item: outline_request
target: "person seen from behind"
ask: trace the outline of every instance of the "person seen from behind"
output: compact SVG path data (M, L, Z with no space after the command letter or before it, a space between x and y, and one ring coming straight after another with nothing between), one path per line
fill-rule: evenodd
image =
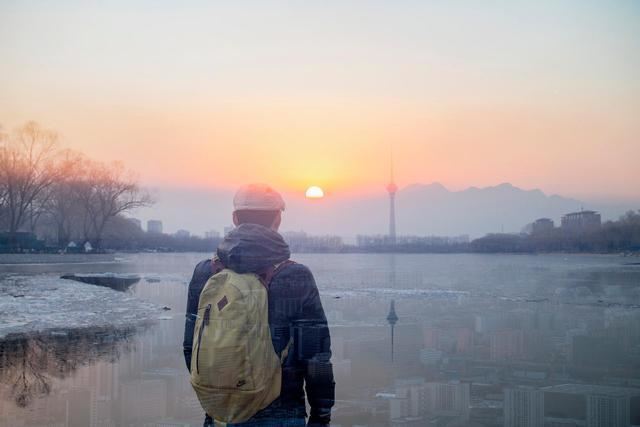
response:
M191 374L191 382L206 413L204 426L214 426L214 422L239 427L317 427L329 425L334 402L335 386L331 362L330 336L324 311L313 275L306 266L291 261L289 247L278 232L285 204L280 194L265 184L250 184L239 189L234 198L233 222L236 227L224 237L213 258L202 261L196 266L189 285L183 348L186 364ZM305 399L311 410L306 414Z

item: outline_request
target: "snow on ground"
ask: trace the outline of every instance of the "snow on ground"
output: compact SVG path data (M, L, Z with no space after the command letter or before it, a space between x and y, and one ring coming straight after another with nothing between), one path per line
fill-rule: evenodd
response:
M0 276L0 339L11 333L21 333L54 329L64 329L94 326L132 326L146 321L158 319L163 313L160 307L141 300L127 293L115 291L108 288L62 279L49 275L32 275L26 276L14 275Z

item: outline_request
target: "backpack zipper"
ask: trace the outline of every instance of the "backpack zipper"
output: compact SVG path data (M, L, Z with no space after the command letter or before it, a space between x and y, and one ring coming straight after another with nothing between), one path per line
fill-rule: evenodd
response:
M209 324L211 307L211 304L207 304L204 314L202 323L201 323L199 332L198 337L198 349L196 355L196 371L199 375L199 359L201 340L203 331L205 326Z

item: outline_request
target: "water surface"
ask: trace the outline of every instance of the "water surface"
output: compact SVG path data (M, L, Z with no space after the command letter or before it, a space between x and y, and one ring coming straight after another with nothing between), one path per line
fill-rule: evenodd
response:
M426 425L427 420L445 418L452 422L503 425L505 416L518 410L511 391L523 385L536 392L563 384L604 385L629 394L630 418L637 417L637 399L633 397L640 384L640 266L630 264L628 258L595 255L299 254L293 258L309 266L315 275L332 332L337 399L334 415L335 426ZM7 337L0 344L0 426L156 426L201 425L202 411L189 383L181 349L187 286L194 265L207 254L124 254L119 262L46 265L0 266L0 287L17 277L47 284L63 273L113 272L139 274L143 279L129 291L133 297L170 309L152 324L102 325ZM390 327L386 319L392 299L399 319L394 329L393 362ZM445 388L455 403L448 405L427 393ZM542 416L553 416L550 403ZM581 417L579 410L567 416ZM416 391L422 398L410 398Z

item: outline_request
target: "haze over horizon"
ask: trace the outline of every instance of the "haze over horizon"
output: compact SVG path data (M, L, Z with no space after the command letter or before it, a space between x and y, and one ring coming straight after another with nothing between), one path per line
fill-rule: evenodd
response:
M492 232L519 232L528 223L540 217L549 217L559 225L561 216L566 213L583 209L594 209L602 214L603 221L616 219L627 211L640 209L640 202L617 203L583 200L547 194L538 189L521 189L508 183L479 188L471 187L460 190L450 190L440 183L435 182L428 184L416 184L400 187L397 196L397 225L399 234L454 236L467 234L473 238ZM310 200L305 198L303 193L287 191L282 193L287 204L281 229L285 231L304 231L312 235L327 234L340 235L350 242L359 234L386 234L388 230L388 196L383 187L375 194L355 195L346 193L331 194L321 200ZM158 201L155 206L130 214L140 220L159 219L163 221L166 232L172 233L183 228L201 237L206 231L214 230L222 233L225 227L231 225L232 200L235 189L172 188L157 188L152 191Z

